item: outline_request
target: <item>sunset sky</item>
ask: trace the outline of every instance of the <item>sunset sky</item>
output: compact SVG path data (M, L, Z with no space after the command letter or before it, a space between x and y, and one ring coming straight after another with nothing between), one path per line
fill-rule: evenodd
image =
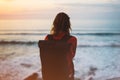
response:
M88 18L104 18L104 15L106 19L120 19L120 1L118 0L0 0L0 19L24 19L28 18L33 19L46 18L50 18L54 16L57 13L61 11L67 12L68 13L75 18L79 18L83 19Z

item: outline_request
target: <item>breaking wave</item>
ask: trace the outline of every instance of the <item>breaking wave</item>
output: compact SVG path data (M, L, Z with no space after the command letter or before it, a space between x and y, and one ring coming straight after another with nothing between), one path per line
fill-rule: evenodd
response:
M0 35L46 35L48 33L0 33Z
M75 35L90 35L103 36L111 36L116 35L120 35L120 33L72 33Z
M30 45L37 44L37 42L35 41L28 41L30 42L24 41L0 41L0 44L12 44L10 45L15 44L21 45L19 44L23 45L21 44Z
M76 46L78 47L120 47L120 43L116 42L117 43L106 43L108 44L104 43L100 44L101 43L91 43L93 44L89 43L84 44L80 43ZM1 44L4 45L11 44L12 45L16 44L17 45L31 45L38 44L38 41L0 41L0 46Z
M72 35L92 35L101 36L105 36L116 35L120 35L120 33L72 33ZM47 35L49 33L28 33L24 32L26 33L0 33L0 35Z

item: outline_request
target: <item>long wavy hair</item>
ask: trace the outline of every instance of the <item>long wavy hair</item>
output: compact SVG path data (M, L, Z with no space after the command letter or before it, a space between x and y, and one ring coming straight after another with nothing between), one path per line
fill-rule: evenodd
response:
M63 12L61 12L57 14L53 22L53 26L51 30L51 34L56 35L57 35L61 32L64 32L68 35L70 35L71 25L70 21L70 17L65 13Z

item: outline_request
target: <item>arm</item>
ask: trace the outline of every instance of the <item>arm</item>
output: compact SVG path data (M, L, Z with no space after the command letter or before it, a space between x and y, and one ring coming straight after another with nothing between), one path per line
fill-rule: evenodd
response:
M74 37L71 37L68 41L68 43L72 44L71 49L71 57L73 58L75 56L77 44L77 40L76 37L72 36Z

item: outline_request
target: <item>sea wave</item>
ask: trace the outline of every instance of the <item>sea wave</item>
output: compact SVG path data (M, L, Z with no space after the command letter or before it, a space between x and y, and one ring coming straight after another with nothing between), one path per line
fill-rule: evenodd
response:
M0 44L12 44L10 45L16 44L20 45L21 44L30 45L37 44L37 42L35 41L0 41Z
M105 36L116 35L120 35L120 33L70 33L73 35L92 35L101 36ZM0 35L47 35L49 33L28 33L24 32L26 33L0 33Z
M101 44L97 43L99 44L80 44L76 47L120 47L120 43L115 43L105 44Z
M71 33L74 35L92 35L103 36L107 36L116 35L120 35L120 33Z
M80 43L76 46L79 47L120 47L120 43L116 42L117 43L107 43L109 44L104 43L100 44L101 43L84 43L86 44ZM14 44L19 45L32 45L36 44L34 45L38 44L38 41L0 41L0 45L5 45L9 44L14 45Z
M0 35L45 35L49 33L47 33L0 33Z

